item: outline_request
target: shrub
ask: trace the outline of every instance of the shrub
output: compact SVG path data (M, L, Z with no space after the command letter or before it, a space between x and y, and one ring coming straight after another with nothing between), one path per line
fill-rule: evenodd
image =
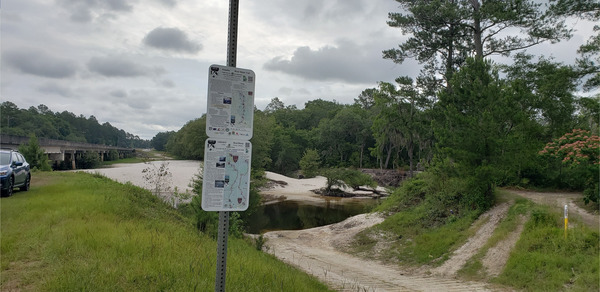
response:
M92 169L98 167L100 164L100 158L98 153L97 152L87 151L78 159L76 159L76 162L77 168L82 169Z
M49 163L48 158L44 150L40 146L38 140L35 135L31 135L28 143L19 147L19 151L25 158L30 165L32 169L36 169L44 171L50 171L51 167Z
M310 178L315 177L320 166L320 159L319 155L317 151L313 149L307 149L304 154L299 163L302 173L306 178Z

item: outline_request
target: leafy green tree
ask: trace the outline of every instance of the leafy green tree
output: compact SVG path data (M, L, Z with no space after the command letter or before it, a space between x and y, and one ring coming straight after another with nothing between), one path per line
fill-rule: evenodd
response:
M285 128L280 125L276 125L273 129L273 144L271 154L271 159L273 163L272 170L284 174L289 174L294 171L299 169L299 162L302 156L304 149L308 143L305 136L305 132L296 130L293 128Z
M51 167L49 163L48 157L45 152L40 146L37 138L35 135L31 135L28 143L19 147L19 152L21 152L27 161L33 169L38 169L42 171L50 171Z
M260 169L264 170L269 168L272 163L271 152L274 141L274 135L273 130L275 127L275 121L274 117L270 116L259 110L254 110L254 119L253 136L251 140L252 146L252 169Z
M107 160L110 161L114 161L119 159L119 155L118 151L114 150L110 150L107 155Z
M79 169L92 169L98 167L101 163L99 155L97 152L89 151L84 152L79 159L76 159L76 167Z
M166 145L167 151L177 157L184 159L202 160L204 153L204 143L208 136L206 134L206 117L204 114L202 117L188 122L177 132L171 136Z
M546 126L546 134L548 138L557 137L562 134L573 128L576 122L574 115L576 104L576 98L573 93L576 89L578 74L574 68L557 63L542 57L534 63L533 56L524 54L519 54L515 57L516 63L510 66L503 66L504 70L507 74L507 79L513 82L520 84L522 97L519 101L524 109L537 112L538 114L535 118L539 123Z
M299 163L303 175L307 178L311 178L316 176L320 165L320 159L319 155L317 151L313 149L307 149Z
M345 186L344 179L344 169L340 168L331 168L324 171L322 175L326 177L326 187L325 192L328 194L332 194L334 191L333 187L337 187L340 188Z
M165 132L160 132L158 133L152 138L151 143L152 147L156 150L161 151L165 151L166 149L166 145L169 139L175 132L173 131L169 131Z
M388 130L387 135L377 135L383 144L387 141L393 146L389 147L399 152L404 149L408 157L409 170L411 178L416 165L415 160L415 155L419 147L423 148L427 144L421 143L430 137L427 135L428 129L425 118L424 109L429 106L428 100L421 95L415 87L411 78L403 77L395 79L400 86L397 88L390 84L383 83L380 85L381 93L375 95L375 106L377 113L374 119L374 130L383 128ZM391 153L388 153L388 162Z
M501 80L489 61L468 59L465 66L453 76L451 81L452 91L444 91L440 93L440 99L437 105L438 115L434 121L434 130L438 141L437 146L440 155L451 159L458 171L457 175L467 178L473 183L472 188L477 189L471 195L475 196L468 201L476 202L474 208L486 209L492 202L493 188L502 177L502 168L507 166L503 165L512 154L524 151L522 147L512 148L509 142L513 142L519 139L522 132L516 131L523 120L527 120L527 115L523 116L519 106L519 96L512 91L507 89L507 85Z
M372 188L376 187L375 181L367 174L365 174L360 171L355 169L341 168L332 168L324 171L323 175L327 178L325 190L327 194L333 194L337 192L334 188L335 187L341 188L346 187L350 187L356 190L363 186L368 186Z

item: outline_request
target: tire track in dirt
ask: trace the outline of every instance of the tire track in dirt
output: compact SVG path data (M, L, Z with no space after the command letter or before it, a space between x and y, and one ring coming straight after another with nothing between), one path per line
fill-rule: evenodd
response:
M440 266L431 270L433 274L445 276L454 276L458 270L460 270L470 258L476 254L482 248L492 235L498 224L506 215L512 203L503 203L496 206L480 216L474 224L478 226L478 222L486 221L476 232L474 236L470 237L465 244L453 252L450 258Z
M496 277L501 273L505 266L508 260L511 251L514 247L519 239L524 229L525 223L529 220L529 216L521 215L517 226L508 236L494 246L488 250L481 262L486 271L489 276Z
M383 221L382 217L376 214L362 214L332 225L297 231L276 231L265 233L266 243L269 252L288 264L295 266L316 277L337 291L491 291L485 283L467 282L451 279L428 276L410 275L398 267L356 257L339 251L334 247L335 243L348 241L358 232Z

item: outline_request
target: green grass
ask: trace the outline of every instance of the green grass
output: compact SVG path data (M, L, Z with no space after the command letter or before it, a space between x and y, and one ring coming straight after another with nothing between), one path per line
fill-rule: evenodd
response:
M473 221L473 216L466 216L453 220L447 224L434 228L427 228L420 225L421 215L426 212L420 206L406 211L397 213L389 217L384 222L367 232L394 234L392 235L396 238L390 246L390 249L386 256L394 256L396 261L400 262L404 265L413 266L418 266L424 264L435 264L448 258L449 254L453 247L457 247L464 243L473 232L469 228Z
M1 237L0 242L1 263L0 290L48 291L214 291L216 261L216 242L211 238L197 232L190 221L144 190L129 184L120 184L100 176L81 173L53 173L36 173L30 192L16 192L14 196L0 200ZM232 291L328 291L326 287L313 278L259 251L243 240L230 238L228 254L227 290Z
M511 255L503 272L495 281L528 291L600 291L600 284L599 233L580 223L568 230L567 239L564 238L564 223L561 214L551 211L549 207L536 205L531 210L531 218L526 224L523 233Z

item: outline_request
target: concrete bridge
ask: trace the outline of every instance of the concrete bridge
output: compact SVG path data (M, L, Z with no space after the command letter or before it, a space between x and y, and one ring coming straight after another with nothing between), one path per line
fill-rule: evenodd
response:
M135 153L135 149L112 146L67 141L43 138L37 138L40 146L45 152L50 160L56 165L64 161L71 164L72 169L76 169L76 160L81 158L84 153L89 152L93 152L98 153L100 160L103 161L107 158L110 151L113 150L119 154L119 158L122 158L130 156ZM0 137L0 148L18 150L18 146L29 143L29 137L16 136L1 134Z

